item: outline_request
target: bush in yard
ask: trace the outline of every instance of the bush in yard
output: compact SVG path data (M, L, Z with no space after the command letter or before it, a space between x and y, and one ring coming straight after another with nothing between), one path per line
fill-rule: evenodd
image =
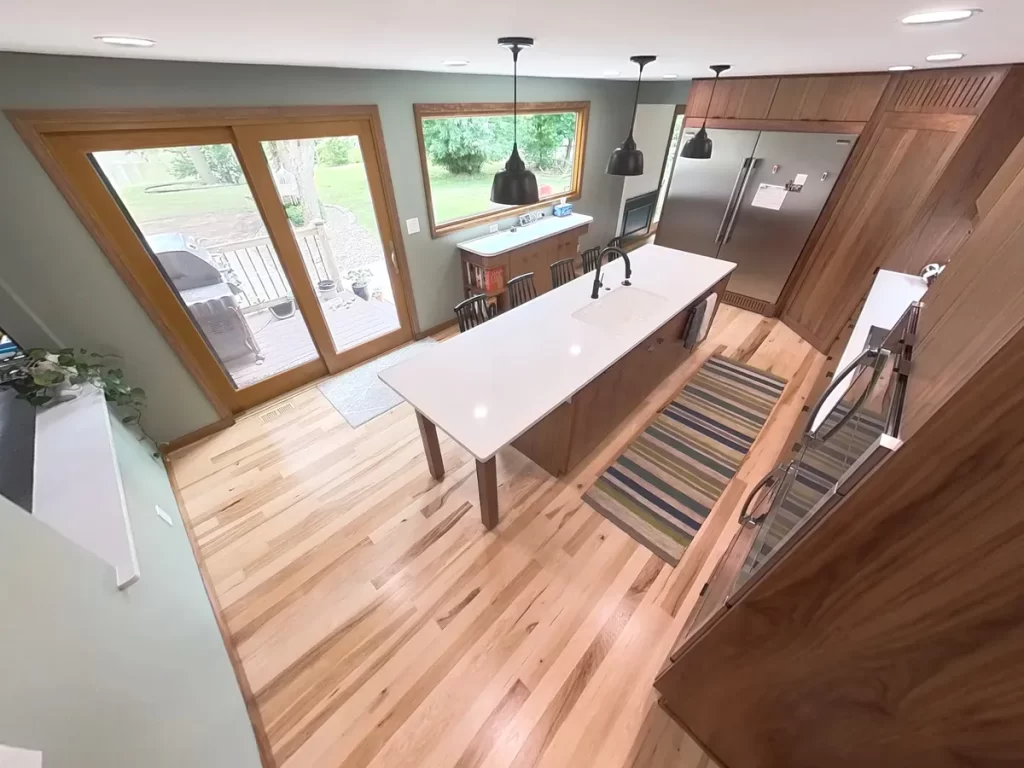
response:
M319 164L332 167L346 165L362 161L357 137L331 137L319 143L316 148L316 159Z
M301 204L295 203L288 203L284 205L287 217L295 227L302 227L305 223L305 218Z
M493 138L486 121L472 118L440 118L424 120L423 125L423 135L425 148L430 161L455 175L469 175L479 173L483 164L488 157L487 148Z
M563 171L568 163L575 137L576 127L576 115L572 113L559 113L555 114L535 114L527 116L521 121L519 135L524 158L529 166L544 171Z
M179 147L170 149L170 166L172 174L179 179L198 179L206 183L237 184L241 182L243 174L232 148L228 145L204 145L196 147Z

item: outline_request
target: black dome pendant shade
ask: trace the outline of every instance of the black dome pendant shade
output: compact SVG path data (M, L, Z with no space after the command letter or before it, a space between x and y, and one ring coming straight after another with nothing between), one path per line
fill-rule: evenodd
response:
M639 176L643 174L644 168L644 160L642 151L638 150L633 135L633 127L635 122L643 67L655 60L656 56L632 56L631 61L638 64L640 69L629 134L621 146L613 151L610 157L607 168L607 174L618 176Z
M709 68L716 74L712 89L711 96L702 126L696 134L684 143L680 156L689 159L710 159L712 155L713 143L706 131L707 114L710 110L717 81L721 73L729 69L731 65L713 65Z
M519 51L533 46L534 42L533 38L523 37L503 37L498 40L499 45L507 47L511 50L514 64L514 141L512 151L504 169L497 172L494 176L490 198L493 203L515 206L535 204L539 201L538 183L534 174L527 169L518 152L517 143L517 65Z

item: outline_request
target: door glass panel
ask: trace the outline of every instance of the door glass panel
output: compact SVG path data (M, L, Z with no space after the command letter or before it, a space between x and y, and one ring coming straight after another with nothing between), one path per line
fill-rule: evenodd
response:
M232 146L225 144L209 145L91 153L93 161L146 244L148 251L236 388L241 389L319 357Z
M337 352L341 352L400 328L393 290L358 136L333 136L313 139L263 141L262 145L277 189L291 224L307 272L317 294Z

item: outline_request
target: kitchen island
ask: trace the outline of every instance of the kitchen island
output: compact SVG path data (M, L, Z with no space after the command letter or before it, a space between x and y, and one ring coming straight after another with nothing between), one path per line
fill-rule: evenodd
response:
M482 520L488 529L498 524L498 502L495 454L509 443L555 476L568 472L619 425L634 408L687 357L692 346L706 335L735 263L648 244L631 253L631 285L625 285L625 262L621 258L603 266L600 298L591 299L594 273L589 273L380 373L380 379L414 406L430 473L439 480L445 474L435 428L441 428L476 458Z

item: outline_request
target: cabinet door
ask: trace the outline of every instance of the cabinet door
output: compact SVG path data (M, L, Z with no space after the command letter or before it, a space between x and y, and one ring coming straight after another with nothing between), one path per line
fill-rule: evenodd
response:
M555 245L556 241L552 238L548 238L511 252L509 261L511 277L533 272L533 281L538 295L551 289L551 282L549 264L548 260L555 251Z
M889 75L878 74L874 75L853 75L790 77L780 79L768 116L769 119L790 120L813 120L865 122L869 120L882 95L889 80Z
M780 78L767 77L763 78L727 78L719 80L711 100L713 80L696 81L691 90L686 112L688 117L710 117L756 119L763 119L767 117ZM707 110L710 98L710 112Z
M827 348L868 288L874 271L884 263L889 250L899 239L901 232L910 225L972 124L973 118L964 116L887 113L880 123L850 184L810 256L783 314L783 319L820 349Z

